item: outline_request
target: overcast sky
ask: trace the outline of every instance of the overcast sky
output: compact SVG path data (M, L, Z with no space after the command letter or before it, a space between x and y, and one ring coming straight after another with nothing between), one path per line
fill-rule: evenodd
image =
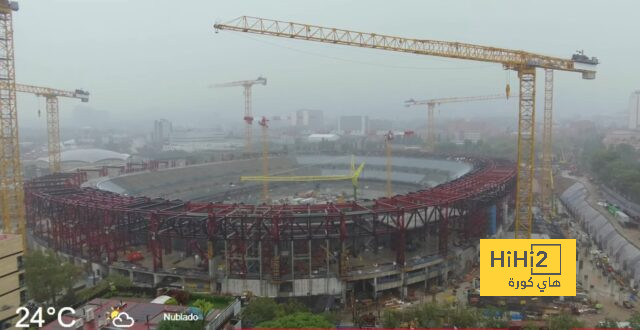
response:
M165 117L179 123L203 126L223 120L240 121L243 108L241 88L209 89L211 83L267 77L268 85L254 87L254 115L283 115L301 108L321 109L333 116L346 113L405 119L415 117L419 109L406 109L401 105L405 99L479 95L502 93L508 80L513 91L517 91L517 74L507 74L499 65L282 39L225 31L215 34L212 24L246 15L417 38L456 41L518 49L569 58L578 48L601 60L595 81L582 80L577 73L555 72L555 108L557 117L620 112L626 110L630 93L640 87L639 0L596 1L583 0L569 1L456 0L438 1L312 1L112 0L22 0L14 17L17 82L67 89L84 88L91 93L90 107L109 111L112 119L137 121ZM467 113L516 114L516 102L493 101L442 106L440 111L461 116ZM38 106L35 96L23 95L18 104L21 124L34 125ZM62 119L67 121L78 100L61 100ZM542 113L543 71L538 70L538 114Z

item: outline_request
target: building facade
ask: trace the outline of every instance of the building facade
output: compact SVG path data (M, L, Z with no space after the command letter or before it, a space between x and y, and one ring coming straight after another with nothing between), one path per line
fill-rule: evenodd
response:
M14 235L0 234L0 329L7 329L13 327L15 323L18 319L17 308L25 303L27 299L24 283L23 253L22 240L19 235Z
M168 144L172 131L173 131L171 122L165 119L154 120L154 130L152 136L153 142L161 145Z

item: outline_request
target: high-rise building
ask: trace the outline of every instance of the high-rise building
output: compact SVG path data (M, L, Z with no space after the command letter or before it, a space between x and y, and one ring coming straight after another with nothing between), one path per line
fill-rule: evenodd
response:
M173 131L171 122L165 119L154 120L154 129L152 138L154 143L162 145L169 143L171 132Z
M640 90L639 90L632 93L630 98L629 115L629 121L628 125L630 130L640 130Z
M27 298L24 283L23 253L22 238L18 235L0 234L0 329L5 329L13 327L18 319L16 312L18 307L26 303Z

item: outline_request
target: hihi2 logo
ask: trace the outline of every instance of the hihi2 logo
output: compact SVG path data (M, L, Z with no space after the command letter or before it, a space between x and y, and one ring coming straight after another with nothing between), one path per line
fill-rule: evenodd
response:
M574 239L482 239L480 243L480 295L485 296L576 296L576 244Z

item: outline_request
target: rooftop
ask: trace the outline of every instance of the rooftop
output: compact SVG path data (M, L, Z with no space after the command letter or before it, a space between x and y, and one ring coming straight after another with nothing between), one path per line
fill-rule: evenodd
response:
M85 149L75 149L65 150L61 152L61 162L75 162L94 163L107 160L127 160L130 156L130 155L109 150L104 149L92 148ZM43 157L38 159L40 161L48 162L48 157Z

